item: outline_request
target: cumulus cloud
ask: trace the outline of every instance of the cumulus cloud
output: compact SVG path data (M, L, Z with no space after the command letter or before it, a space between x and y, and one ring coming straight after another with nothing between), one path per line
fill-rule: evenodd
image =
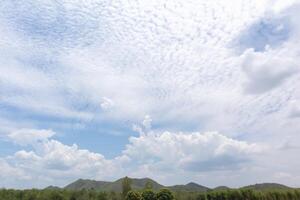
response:
M152 130L137 137L131 137L125 149L122 154L112 159L106 159L103 155L79 148L76 144L70 145L66 145L52 138L55 132L46 130L20 130L9 135L14 141L21 145L28 144L34 148L30 151L22 150L15 152L15 154L2 159L1 167L6 171L11 172L17 170L17 176L21 175L28 180L38 180L33 184L25 185L40 187L46 184L65 184L74 179L78 178L109 179L128 174L135 176L147 176L147 170L143 174L139 169L151 169L152 173L155 173L163 175L166 170L173 171L180 171L187 174L193 171L201 172L231 170L241 168L244 162L251 162L251 156L261 152L262 146L232 139L215 132L197 133L185 133L157 132ZM9 175L14 179L16 180L15 176Z
M299 66L293 57L289 57L289 54L287 55L270 50L270 52L266 52L262 53L256 52L250 49L251 50L246 51L244 55L243 65L243 69L247 76L248 80L246 83L245 88L246 91L253 94L258 94L266 92L275 88L281 84L289 77L293 75L299 71Z
M263 149L258 145L231 139L216 132L210 132L200 133L196 132L192 133L176 133L166 132L160 133L150 132L150 133L142 135L138 137L132 137L129 139L130 143L126 146L126 150L122 153L132 159L136 159L140 162L162 166L166 168L199 171L222 170L227 170L232 169L233 166L238 167L242 162L249 161L252 154L258 153Z
M15 152L15 154L2 159L3 161L1 167L8 172L18 171L13 176L12 173L6 173L5 178L8 174L12 180L17 181L18 177L25 177L27 181L31 180L35 180L36 182L29 185L23 182L24 185L20 187L42 187L48 184L65 184L77 178L105 178L109 174L113 174L114 164L109 160L105 159L103 155L79 148L76 144L70 145L66 145L56 140L52 139L52 137L55 133L50 130L19 130L8 135L16 144L24 145L26 144L32 147L31 151L22 150ZM4 181L1 185L8 186L8 182Z

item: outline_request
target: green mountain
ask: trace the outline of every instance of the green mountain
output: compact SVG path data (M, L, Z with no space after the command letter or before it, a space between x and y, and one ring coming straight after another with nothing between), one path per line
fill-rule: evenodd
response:
M220 186L216 187L212 190L218 191L222 191L230 189L229 187L225 186Z
M149 178L130 178L131 182L131 185L132 189L136 190L140 190L144 188L145 188L146 184L152 185L151 186L153 190L158 190L164 188L169 188L170 190L177 191L196 191L203 192L209 190L209 188L200 185L195 183L189 183L185 185L165 186L160 184L153 180ZM122 182L124 178L122 178L112 182L102 181L88 180L80 179L64 187L64 189L71 190L92 189L98 190L101 191L110 191L121 192L122 190Z
M60 187L49 185L51 186L49 186L43 189L48 190L60 190L61 188Z
M165 186L161 185L155 181L151 179L147 178L143 178L139 179L135 178L130 178L131 182L131 185L132 189L137 190L139 190L145 188L146 184L149 182L154 190L157 190L164 187ZM104 187L103 188L102 190L106 191L110 191L121 192L122 190L122 182L124 178L121 178L114 182L112 182Z
M176 191L180 191L195 192L193 191L201 192L205 192L209 190L209 188L198 184L196 183L191 182L185 185L177 185L166 187L170 189L171 190Z
M220 186L213 189L197 184L192 182L185 185L164 186L149 178L130 178L131 184L132 189L137 190L141 190L145 188L146 184L150 184L153 190L158 190L163 188L167 188L173 191L198 192L205 192L211 190L226 190L231 188L224 186ZM99 181L84 179L80 179L64 187L63 189L72 190L90 189L94 189L100 191L109 191L122 192L122 182L124 177L113 182L105 181ZM260 184L251 185L243 187L239 189L251 189L260 191L264 190L281 189L293 189L282 184L272 183L262 183ZM58 187L50 186L45 189L55 189Z
M99 190L103 188L107 185L111 183L111 182L102 181L98 181L86 179L78 179L78 180L64 187L64 189L71 190L91 189L94 189Z
M122 178L112 182L98 181L90 180L86 180L80 179L64 187L64 189L72 190L89 189L93 189L103 191L110 191L121 192L122 190L122 182L124 178ZM131 185L132 189L139 190L145 188L146 184L149 182L154 190L158 190L164 187L165 186L161 185L153 180L148 178L143 178L139 179L135 178L130 178L131 182Z
M256 184L243 187L241 188L243 189L247 189L260 190L258 191L265 190L270 190L274 189L278 190L283 189L281 190L286 189L292 189L289 187L281 184L273 183L259 183L261 184Z

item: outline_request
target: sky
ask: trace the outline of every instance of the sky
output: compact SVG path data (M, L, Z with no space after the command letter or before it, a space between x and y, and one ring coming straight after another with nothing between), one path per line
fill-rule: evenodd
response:
M192 181L211 187L222 185L233 187L265 182L276 182L300 188L300 132L300 77L299 73L300 39L300 1L294 0L171 0L2 0L0 8L0 187L11 188L43 188L49 185L64 186L78 178L111 181L127 175L136 178L149 177L165 185L184 184Z

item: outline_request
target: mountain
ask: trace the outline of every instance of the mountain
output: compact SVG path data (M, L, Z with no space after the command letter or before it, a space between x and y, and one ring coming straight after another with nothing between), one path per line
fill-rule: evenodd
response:
M227 190L231 188L224 186L220 186L213 189L191 182L185 185L164 186L153 180L149 178L130 178L131 184L132 189L136 190L140 190L145 188L146 184L150 184L154 190L158 190L163 188L167 188L173 191L199 192L205 192L211 190ZM109 191L122 192L122 182L124 177L113 182L105 181L98 181L86 179L80 179L64 187L63 189L72 190L90 189L94 189L100 191ZM262 183L260 184L251 185L243 187L239 189L246 189L259 190L257 191L276 189L276 190L281 189L291 189L291 188L281 184L273 183ZM59 187L50 186L45 189L60 189Z
M84 179L80 179L64 187L64 189L70 190L74 190L89 189L94 189L99 190L103 188L107 185L111 183L109 182L103 181L99 181Z
M227 190L231 189L229 187L225 186L219 186L217 187L216 187L212 190L218 191Z
M142 179L134 178L130 178L131 182L131 185L132 189L139 190L145 188L145 185L149 182L154 190L158 190L164 187L165 186L161 185L155 181L149 178L140 178ZM121 178L114 182L112 182L104 187L103 189L106 191L110 191L121 192L122 190L122 182L124 178Z
M101 191L110 191L121 192L122 190L122 182L124 178L122 178L113 182L103 181L99 181L84 179L80 179L64 187L64 189L71 190L92 189L98 190ZM152 186L153 190L158 190L164 188L169 188L170 190L177 191L198 191L200 192L209 190L209 188L200 185L192 182L185 185L165 186L164 186L149 178L130 178L131 182L131 185L132 189L139 190L145 188L146 184L150 184Z
M289 187L281 184L273 183L259 183L261 184L256 184L243 187L242 188L242 189L246 189L261 190L259 191L264 190L269 190L274 189L278 190L283 189L292 189Z
M122 182L124 178L122 178L112 182L102 181L88 180L80 179L64 187L64 189L71 190L89 189L93 189L103 191L110 191L121 192L122 190ZM147 183L151 183L153 190L158 190L164 187L164 186L151 179L147 178L143 178L139 179L135 178L130 178L131 182L131 187L136 190L143 189Z
M194 191L201 192L205 192L209 190L209 188L198 184L196 183L191 182L185 185L177 185L166 187L170 189L170 190L177 191L181 191L196 192Z
M48 190L60 190L61 188L60 187L49 185L51 186L49 186L43 189Z

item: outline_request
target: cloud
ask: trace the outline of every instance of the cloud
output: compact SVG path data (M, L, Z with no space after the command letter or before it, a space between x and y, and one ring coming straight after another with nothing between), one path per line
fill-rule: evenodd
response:
M161 117L164 124L180 124L175 120L188 122L192 119L191 124L195 125L200 118L207 118L207 111L201 109L206 104L223 104L214 100L216 92L221 94L217 101L223 101L224 86L229 90L234 90L231 83L233 79L231 69L234 65L226 63L227 51L224 46L241 27L241 22L237 20L240 13L233 12L235 20L231 19L231 12L240 6L247 13L243 22L250 23L254 17L248 13L250 9L241 2L234 8L231 3L225 2L217 6L212 3L201 2L195 3L168 2L167 4L157 1L149 4L146 10L143 6L129 5L125 2L112 5L108 2L99 3L92 1L83 3L79 1L58 3L54 1L23 1L15 5L6 0L1 7L1 27L5 27L3 34L9 42L0 48L6 55L0 58L2 64L11 66L1 70L5 91L0 102L6 106L15 107L38 116L60 118L67 120L81 120L88 123L93 120L97 123L104 118L117 122L126 120L137 121L147 114L156 118ZM246 3L249 7L253 6L256 12L261 13L263 8L260 4ZM111 107L111 101L114 108L107 112L100 112L107 107ZM232 92L225 93L226 96L231 96ZM218 57L218 60L211 60L212 57ZM156 6L163 8L157 11ZM233 23L227 23L229 19Z
M110 99L106 97L104 97L102 98L101 107L103 110L107 110L113 107L114 105L113 101Z
M43 130L25 129L19 129L21 130L17 130L9 134L8 137L14 142L20 145L31 145L39 142L43 142L48 140L50 138L55 135L55 134L56 133L51 130Z
M243 68L244 71L247 76L248 80L246 83L245 88L246 92L253 94L258 94L266 92L271 90L277 87L285 81L285 80L299 71L299 67L298 63L296 63L294 58L289 56L282 53L275 52L271 50L264 53L254 52L250 49L244 53Z
M289 116L289 117L294 118L299 118L300 116L300 103L297 101L291 101L290 105Z
M118 178L118 176L126 175L130 174L134 176L142 175L147 177L147 173L141 173L140 169L144 168L151 169L153 174L154 173L163 175L166 169L173 171L181 171L184 173L197 172L218 171L238 169L242 166L243 162L251 162L251 156L261 152L262 146L255 144L249 144L245 142L232 139L215 132L197 133L178 133L164 132L160 133L152 130L137 137L131 137L125 149L120 156L110 159L106 159L103 155L79 148L76 144L70 145L66 145L56 140L52 139L55 133L49 130L20 130L12 133L8 136L19 145L32 145L32 151L20 150L12 155L2 159L2 165L3 170L10 172L17 170L17 175L22 174L26 180L37 180L33 183L24 185L23 187L42 187L48 184L65 184L77 178L108 179ZM10 175L14 181L17 177ZM7 186L6 182L3 182L4 186Z
M8 135L15 142L20 145L30 145L33 149L30 151L24 150L20 150L14 153L15 154L2 159L2 169L11 172L16 171L19 173L11 174L13 173L6 174L12 178L10 182L2 181L1 186L10 187L10 183L19 187L36 187L40 188L46 186L49 184L56 184L63 185L77 178L83 178L98 179L107 177L108 174L114 174L114 165L111 161L104 158L104 156L98 153L94 153L84 149L80 149L76 144L70 145L66 145L51 138L56 134L50 130L19 130ZM20 184L17 184L13 181L17 181L20 175L20 179L24 176L27 182L26 183L23 179ZM9 179L4 174L5 178L4 180ZM29 185L27 181L31 182Z
M237 185L261 173L254 170L251 175L245 173L245 178L240 177L246 163L256 162L260 154L258 141L263 141L271 146L289 134L297 140L298 117L289 117L289 101L299 99L299 66L297 62L299 55L299 32L298 7L294 4L281 3L275 8L267 1L184 1L139 1L135 5L124 1L113 2L81 1L15 1L4 0L0 7L0 130L4 134L10 133L10 140L27 146L8 159L4 156L6 171L8 166L27 174L38 182L63 184L74 178L104 178L113 174L117 176L129 174L142 176L151 175L157 178L164 177L166 182L173 180L182 182L185 177L200 180L204 177L213 184L219 181L210 177L223 177L224 184L229 181L227 175L237 177L230 182ZM125 127L126 131L117 130L119 134L135 134L127 131L131 125L139 122L145 116L143 127L135 126L141 135L130 139L123 153L113 148L109 149L116 158L108 159L102 154L79 148L91 131L98 133L102 125L107 133L115 133L116 127ZM231 43L242 38L242 55L236 55ZM126 146L124 138L108 137L113 142ZM59 135L54 138L53 132L63 133L67 144L58 141ZM72 145L74 132L78 133L78 145ZM86 163L86 167L81 171L76 160ZM106 170L100 171L91 163L97 163ZM178 169L178 176L167 172ZM293 163L287 172L297 167L297 163ZM157 149L148 148L147 144L156 145ZM218 130L214 134L206 130ZM59 174L67 179L59 180ZM277 154L269 157L278 159ZM158 149L164 152L160 157ZM80 129L74 129L79 123ZM283 152L280 161L285 157Z
M209 132L201 133L197 132L191 133L176 133L166 132L160 133L150 132L136 137L132 137L129 139L130 143L126 146L126 150L124 150L123 154L134 160L138 160L139 162L151 164L154 162L154 165L158 164L165 167L171 168L172 170L177 169L197 171L224 170L230 170L234 166L238 168L241 163L251 160L250 158L252 154L259 153L263 149L258 145L231 139L225 136L215 132Z
M265 51L265 48L270 47L275 48L281 45L288 40L292 31L288 16L280 16L280 18L277 16L273 16L267 17L260 19L245 30L242 31L241 34L236 42L239 47L239 49L244 50L252 48L256 51Z

